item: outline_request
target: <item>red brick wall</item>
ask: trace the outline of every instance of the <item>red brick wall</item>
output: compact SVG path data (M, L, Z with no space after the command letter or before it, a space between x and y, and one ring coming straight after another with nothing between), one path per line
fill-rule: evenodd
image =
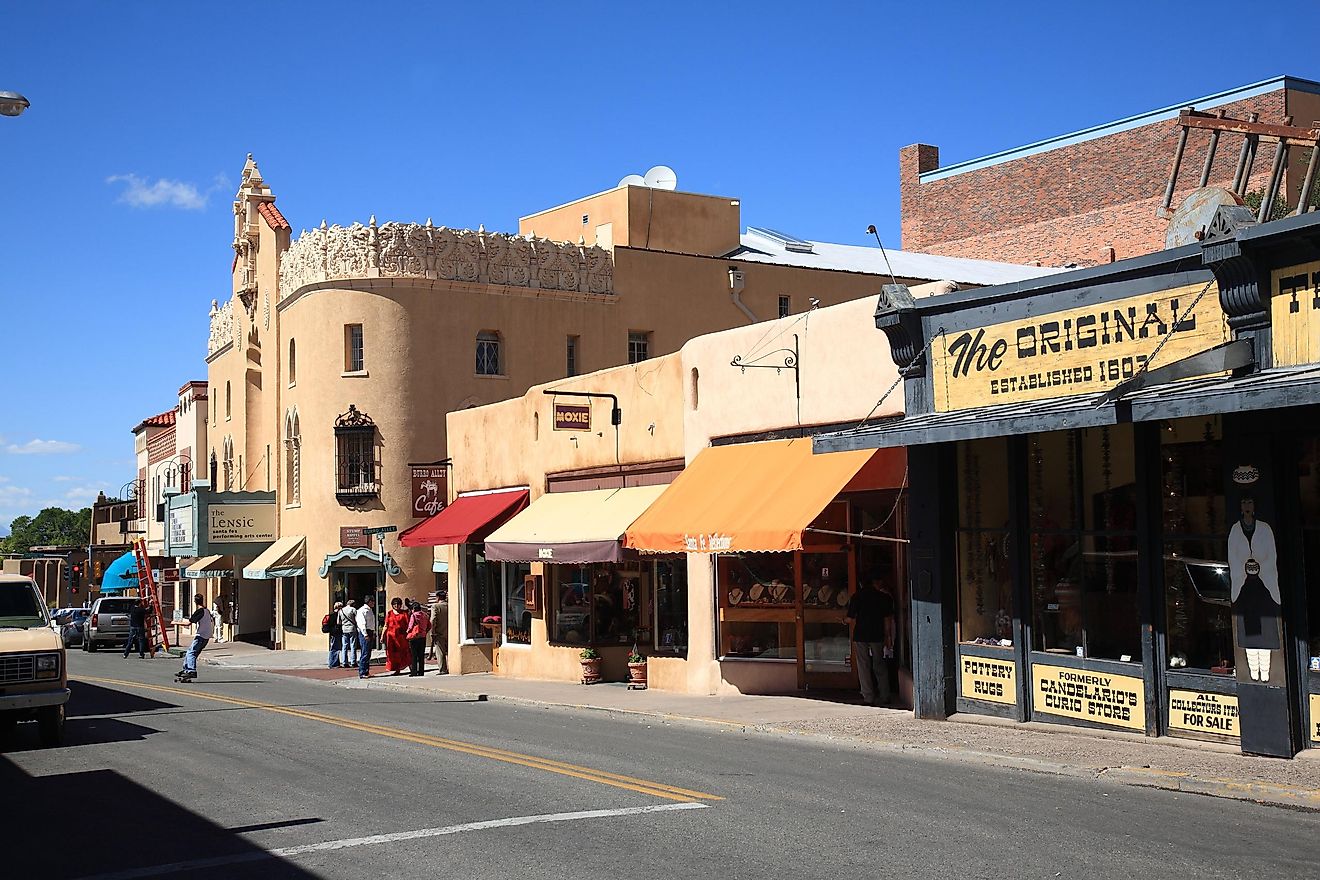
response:
M1167 120L920 184L918 173L938 167L938 148L918 144L899 151L903 248L922 252L1025 263L1092 265L1159 250L1164 246L1166 222L1156 216L1168 178L1179 132L1176 120ZM1173 207L1199 182L1209 139L1208 131L1190 132ZM1285 114L1285 89L1223 106L1229 116L1244 117L1256 111L1264 122L1281 122ZM1211 172L1211 183L1230 186L1242 144L1239 136L1223 136ZM1261 144L1248 190L1264 188L1273 156L1273 144ZM1293 191L1301 182L1287 181Z
M159 430L147 440L148 463L153 464L171 458L174 454L176 429L173 426Z

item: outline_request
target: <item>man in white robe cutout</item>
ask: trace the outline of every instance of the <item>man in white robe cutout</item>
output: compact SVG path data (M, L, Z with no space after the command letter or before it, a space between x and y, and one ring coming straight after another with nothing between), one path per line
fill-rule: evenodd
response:
M1282 648L1278 623L1281 607L1276 544L1274 534L1269 525L1255 518L1255 504L1253 496L1245 495L1240 499L1241 519L1231 527L1228 539L1228 558L1231 580L1231 599L1236 618L1235 631L1239 645L1244 647L1251 681L1270 681L1271 651Z

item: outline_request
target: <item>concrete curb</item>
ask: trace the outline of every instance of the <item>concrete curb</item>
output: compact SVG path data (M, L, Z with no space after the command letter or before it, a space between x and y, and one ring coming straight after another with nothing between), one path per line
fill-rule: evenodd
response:
M1191 774L1147 768L1115 767L1102 770L1101 778L1123 784L1247 801L1274 806L1281 806L1320 812L1320 790L1230 779L1197 777Z

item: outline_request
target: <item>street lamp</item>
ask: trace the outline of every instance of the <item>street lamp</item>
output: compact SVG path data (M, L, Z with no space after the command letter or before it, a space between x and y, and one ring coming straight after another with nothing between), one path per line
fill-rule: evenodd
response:
M16 117L20 115L30 106L30 102L25 97L18 93L10 91L0 91L0 115L11 117Z

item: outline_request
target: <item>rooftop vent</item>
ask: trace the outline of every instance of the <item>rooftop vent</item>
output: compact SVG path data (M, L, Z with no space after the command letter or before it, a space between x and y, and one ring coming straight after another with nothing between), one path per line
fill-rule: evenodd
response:
M764 238L782 246L788 251L796 253L814 253L813 243L770 228L747 226L748 234Z

